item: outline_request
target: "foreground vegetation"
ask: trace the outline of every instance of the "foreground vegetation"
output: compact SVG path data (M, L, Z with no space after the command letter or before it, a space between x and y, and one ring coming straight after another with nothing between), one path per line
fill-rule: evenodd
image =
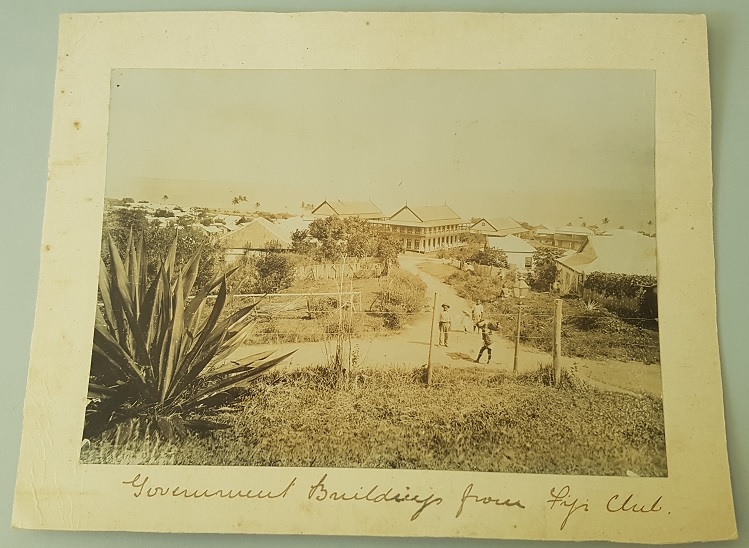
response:
M191 437L178 444L165 443L156 437L129 439L125 432L84 444L82 460L89 463L341 467L466 470L499 472L612 475L666 476L666 463L662 405L658 399L599 392L565 373L561 389L551 387L548 368L516 376L479 370L436 369L431 387L424 386L422 370L386 369L361 370L351 379L348 390L337 389L329 368L309 368L298 371L271 371L250 387L244 400L210 419L228 423L231 427L202 438Z

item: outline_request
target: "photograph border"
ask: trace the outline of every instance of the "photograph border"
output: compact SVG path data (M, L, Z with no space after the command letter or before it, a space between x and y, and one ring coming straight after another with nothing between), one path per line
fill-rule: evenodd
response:
M648 542L715 540L736 535L727 463L715 311L711 197L710 114L705 21L703 16L653 15L526 15L447 13L418 14L358 13L254 14L223 13L130 14L62 16L49 177L42 247L41 270L14 516L15 526L35 528L420 536L457 536L495 538L601 539ZM308 490L323 473L319 470L229 469L201 467L104 467L76 465L86 391L94 310L105 174L110 70L128 68L478 68L484 70L515 68L644 68L656 71L656 197L661 345L669 477L663 479L563 477L480 473L334 470L340 489L354 489L363 482L404 486L459 502L467 484L486 486L486 496L527 497L528 505L521 518L502 509L499 524L485 508L457 521L445 519L455 507L446 503L431 519L411 520L400 508L313 504L307 497L263 501L274 515L294 510L296 521L257 519L231 500L212 500L210 520L206 518L204 504L134 499L126 483L140 473L163 485L192 484L215 490L259 479L268 491L295 481ZM661 497L669 503L662 513L635 517L649 525L633 528L630 516L605 510L606 499L632 492L651 502ZM565 487L586 501L587 516L560 528L564 515L547 501ZM709 501L710 517L690 505L689 494L696 491ZM125 503L134 517L112 523L107 516ZM686 273L681 263L686 251L694 261ZM68 221L71 207L79 213L75 228ZM140 29L139 40L131 39L134 28Z

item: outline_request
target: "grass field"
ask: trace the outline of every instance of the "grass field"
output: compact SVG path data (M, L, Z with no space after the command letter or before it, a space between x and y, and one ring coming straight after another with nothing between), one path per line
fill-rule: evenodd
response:
M437 368L431 388L424 385L422 370L376 369L357 371L347 389L335 389L328 369L310 368L295 371L270 373L252 387L239 407L224 410L222 419L231 421L232 427L202 439L190 438L177 445L165 445L154 438L125 441L95 441L85 444L80 458L87 463L391 468L621 476L631 472L643 476L663 476L667 475L662 405L658 399L597 391L566 373L561 388L550 387L548 370L516 375L476 370Z

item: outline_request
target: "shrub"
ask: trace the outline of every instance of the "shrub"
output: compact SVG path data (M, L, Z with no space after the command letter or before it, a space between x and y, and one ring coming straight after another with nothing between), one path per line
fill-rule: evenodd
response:
M556 259L562 256L564 251L558 248L552 247L540 247L533 255L533 269L528 281L531 287L539 291L549 291L550 286L554 283L557 275L557 270Z
M108 239L111 262L109 269L101 261L99 287L102 304L97 310L97 319L94 331L89 388L89 398L84 429L84 437L97 436L122 424L133 423L154 429L170 442L190 431L203 432L226 427L226 424L206 419L206 413L238 397L249 382L290 355L272 356L273 352L262 352L229 363L224 359L244 342L254 304L221 318L228 295L226 278L233 272L218 276L190 297L198 274L201 250L197 250L181 269L176 266L177 238L173 240L166 257L162 260L155 280L148 285L146 276L147 262L146 248L142 236L136 249L131 232L124 261L120 256L113 238ZM209 293L218 287L215 302L205 316L203 313Z
M291 286L294 280L294 263L293 259L282 253L272 252L266 252L265 254L254 261L255 277L253 292L258 293L276 293Z
M378 293L376 303L379 303L379 308L383 315L383 324L390 329L398 329L406 320L408 315L420 312L425 303L426 285L419 277L407 272L398 271L388 277L386 287Z

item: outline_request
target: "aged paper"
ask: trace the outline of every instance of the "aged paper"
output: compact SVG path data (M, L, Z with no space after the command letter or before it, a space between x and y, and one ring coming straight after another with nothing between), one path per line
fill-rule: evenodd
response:
M62 15L39 288L14 509L14 527L47 529L504 538L670 543L736 538L736 530L728 467L715 316L711 196L710 105L705 17L692 15L552 15L440 13L317 13L295 14L219 13L130 13ZM582 100L559 80L619 82L643 98L631 108L651 120L638 127L651 142L643 148L654 158L648 175L654 183L654 215L632 220L642 237L657 242L658 352L657 406L662 405L662 418L653 428L665 433L665 456L644 473L600 470L560 473L553 466L518 474L518 469L448 465L410 471L407 466L310 466L215 466L215 461L180 465L96 464L82 453L89 376L96 315L103 214L114 197L115 177L127 171L127 145L163 129L119 130L143 112L122 107L153 91L183 87L187 91L228 78L218 96L251 72L254 85L288 77L289 86L267 89L297 96L319 75L323 93L348 86L350 99L360 90L346 73L356 71L384 93L412 84L425 96L449 83L442 78L449 73L457 89L500 90L506 75L538 77L562 90L549 112L569 113L573 107L598 101L594 93ZM316 140L333 139L312 122L303 132L289 121L302 145L289 151L290 159ZM438 246L425 223L420 241L404 238L404 249L430 252ZM188 143L198 138L195 129L177 127L170 140ZM224 149L211 158L217 174L234 160ZM372 218L382 226L397 227L400 211ZM372 173L391 151L383 148L371 152ZM588 231L591 240L607 237L608 212L602 226ZM378 201L363 183L354 199ZM475 101L486 113L495 107L479 97L452 100ZM477 187L478 200L493 200L489 186ZM232 115L215 118L218 128L233 127ZM607 134L618 134L627 121L609 122ZM141 85L124 100L117 88ZM319 203L338 197L305 192ZM574 129L554 140L575 142ZM550 293L571 289L563 278L561 287L549 287ZM169 110L169 94L154 112ZM158 176L151 158L152 172L141 171L143 178ZM342 155L357 145L341 142ZM469 146L452 163L464 161ZM233 205L248 199L238 192ZM394 134L414 130L403 125Z

